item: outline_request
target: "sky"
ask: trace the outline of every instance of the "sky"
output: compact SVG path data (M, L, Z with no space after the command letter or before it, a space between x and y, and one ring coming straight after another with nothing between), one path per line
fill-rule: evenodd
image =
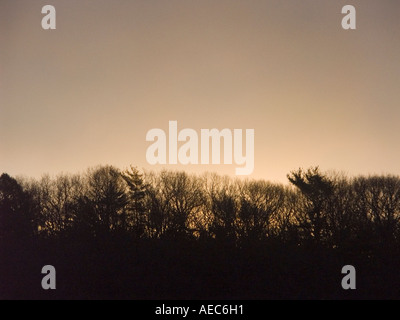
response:
M170 169L198 173L209 171L234 176L236 165L150 165L146 160L146 150L153 143L146 141L147 131L159 127L168 133L168 121L177 120L178 129L191 128L200 133L201 129L254 129L254 172L246 177L286 183L286 174L300 167L306 168L317 165L323 170L335 170L349 175L400 174L400 57L400 0L301 0L7 0L0 0L0 171L14 176L21 175L39 178L42 174L77 173L95 165L110 164L122 169L132 165L148 170ZM48 3L56 8L56 30L43 30L41 8ZM348 4L356 8L356 30L344 30L341 25L343 6Z

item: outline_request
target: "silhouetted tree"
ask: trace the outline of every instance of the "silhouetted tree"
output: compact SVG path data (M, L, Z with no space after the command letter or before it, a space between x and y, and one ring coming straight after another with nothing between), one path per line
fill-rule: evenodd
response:
M81 201L81 208L85 209L90 208L88 212L92 217L89 216L87 221L94 229L94 234L103 234L115 230L123 230L127 223L127 211L128 197L126 193L127 188L126 183L119 170L111 166L103 166L88 170L87 176L87 190L86 194Z
M76 217L76 207L78 199L84 194L84 183L79 175L60 174L56 178L52 179L49 175L45 175L38 181L28 181L24 183L26 191L31 195L33 201L38 231L43 236L47 236L56 235L61 233L72 227Z
M149 197L153 203L149 213L150 225L155 229L156 237L166 233L176 236L192 236L198 227L197 220L200 213L203 200L203 194L201 181L194 176L190 176L183 172L172 172L164 171L156 178L150 175L146 177L149 182L149 186L148 191Z
M327 211L329 204L329 200L333 193L333 184L328 177L320 173L318 167L313 167L304 172L301 168L292 172L287 176L290 182L300 190L301 194L305 197L304 208L304 212L298 212L298 217L299 225L306 233L309 238L315 240L315 243L320 243L327 235Z
M399 226L400 210L400 178L392 176L373 176L369 177L359 177L355 179L353 183L354 189L354 208L361 218L359 222L364 224L364 228L368 229L372 228L376 236L376 241L393 241L396 235Z
M361 221L360 220L354 207L354 198L353 189L350 181L345 176L336 174L330 178L333 188L327 199L326 217L327 227L327 231L331 242L330 244L335 247L341 247L352 244L357 240L358 231L357 227Z
M123 172L122 175L126 183L128 188L127 193L128 201L126 209L127 209L127 226L124 227L133 230L136 236L140 237L146 235L148 222L148 218L146 214L146 205L145 201L146 191L146 186L144 182L143 177L136 168L131 166L130 169Z
M161 181L157 175L152 172L146 172L145 175L146 190L145 205L147 213L147 232L149 237L154 238L160 238L164 233L167 228L168 221L167 216L167 203L163 197Z
M31 208L31 200L29 196L22 188L18 181L7 174L3 173L0 177L0 241L3 245L7 241L11 240L13 241L24 240L34 235L33 224L33 218Z
M285 196L283 187L278 185L274 185L264 181L247 181L242 184L240 195L240 208L239 212L240 222L240 229L241 237L245 237L256 240L264 239L265 237L276 236L278 231L278 217L282 210L282 208L285 204L284 196Z
M210 184L208 193L210 198L210 203L212 215L209 228L210 232L210 236L214 237L218 240L224 242L235 243L237 238L238 229L237 225L239 217L240 204L238 199L239 185L225 177L221 178L214 175Z

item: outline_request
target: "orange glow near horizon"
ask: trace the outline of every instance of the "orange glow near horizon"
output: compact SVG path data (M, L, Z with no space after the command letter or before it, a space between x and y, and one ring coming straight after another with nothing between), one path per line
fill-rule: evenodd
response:
M57 9L57 30L41 29L41 8L48 2L26 0L0 2L0 170L9 174L37 177L44 173L81 172L88 167L100 164L111 164L123 169L131 165L148 170L172 169L198 173L209 171L234 176L235 165L189 165L151 166L146 161L146 133L153 128L167 129L169 120L177 120L180 129L255 129L255 170L247 177L286 183L286 174L299 167L320 166L322 170L338 170L351 175L381 173L400 174L399 120L400 40L399 1L356 0L351 3L357 8L357 30L344 31L341 27L341 9L347 1L252 0L248 1L212 0L198 1L173 0L128 1L92 0L70 1L53 0L51 4Z

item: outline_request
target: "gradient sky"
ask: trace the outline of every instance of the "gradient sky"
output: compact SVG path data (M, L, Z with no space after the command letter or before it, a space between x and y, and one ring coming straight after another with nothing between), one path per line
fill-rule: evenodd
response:
M381 173L400 174L400 0L333 1L329 0L98 0L0 0L0 171L15 175L39 177L44 173L81 172L91 165L111 164L123 169L132 164L142 168L158 170L163 167L147 165L145 154L150 142L145 141L147 131L153 128L168 129L168 120L178 120L178 129L227 128L255 129L255 170L250 177L285 182L287 173L296 168L318 165L324 170L342 171L351 175ZM164 167L194 172L213 171L234 176L235 165L171 165ZM341 8L348 3L357 8L357 30L346 31L341 28ZM41 29L41 7L47 4L55 6L57 13L57 30Z

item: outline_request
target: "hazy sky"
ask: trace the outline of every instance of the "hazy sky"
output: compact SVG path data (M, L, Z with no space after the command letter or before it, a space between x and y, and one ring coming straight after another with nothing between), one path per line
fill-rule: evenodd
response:
M178 120L178 129L225 128L255 129L255 169L250 178L262 178L274 181L286 181L286 174L295 168L319 165L324 171L332 169L350 174L387 173L400 174L400 1L396 0L324 0L81 0L0 0L0 171L15 175L39 176L44 173L79 172L98 164L112 164L122 169L132 164L142 168L160 170L161 166L152 166L146 163L146 149L151 143L145 140L147 131L153 128L168 130L168 120ZM168 169L182 169L194 172L211 171L234 175L236 165L169 165ZM57 30L43 30L41 26L41 7L49 3L56 8ZM357 30L343 31L341 8L347 4L355 5L357 12Z

